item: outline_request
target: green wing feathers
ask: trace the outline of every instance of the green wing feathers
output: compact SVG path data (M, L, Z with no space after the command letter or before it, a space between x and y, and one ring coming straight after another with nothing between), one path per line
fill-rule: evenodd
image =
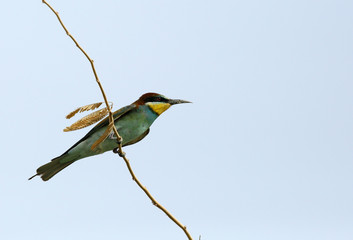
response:
M89 137L100 129L108 126L110 118L106 117L86 134L83 138L76 143L63 154L60 156L53 159L48 163L43 165L37 169L37 173L33 176L28 179L30 180L36 176L41 176L43 181L47 181L59 172L80 158L78 155L70 154L69 151L73 149L82 142L89 138ZM115 111L113 114L114 121L115 121L136 107L136 104L132 104ZM125 145L129 145L139 141L148 134L147 130L140 138Z

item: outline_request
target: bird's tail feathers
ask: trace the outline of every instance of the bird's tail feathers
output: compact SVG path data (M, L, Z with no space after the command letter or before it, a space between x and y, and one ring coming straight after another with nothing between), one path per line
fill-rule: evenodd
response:
M43 181L47 181L59 172L74 162L74 160L72 161L66 161L63 163L60 162L68 155L64 154L62 155L51 160L52 161L48 163L43 165L37 169L37 173L28 179L29 180L30 180L36 176L41 176L41 177Z

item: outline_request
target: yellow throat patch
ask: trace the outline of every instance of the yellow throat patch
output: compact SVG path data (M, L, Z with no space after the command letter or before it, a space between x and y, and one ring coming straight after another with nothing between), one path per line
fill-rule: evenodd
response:
M165 111L172 105L168 104L170 103L150 102L146 104L153 110L153 111L159 115L160 115Z

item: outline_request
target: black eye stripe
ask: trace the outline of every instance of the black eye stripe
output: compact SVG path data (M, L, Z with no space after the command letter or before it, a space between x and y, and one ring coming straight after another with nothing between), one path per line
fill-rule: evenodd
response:
M158 96L159 97L153 96L155 97L150 97L146 99L146 102L167 102L167 99L163 98Z

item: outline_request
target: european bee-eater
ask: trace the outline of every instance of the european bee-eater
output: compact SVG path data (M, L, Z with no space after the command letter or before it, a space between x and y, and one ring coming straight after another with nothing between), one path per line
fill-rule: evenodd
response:
M116 128L123 139L122 146L130 145L138 142L144 138L149 133L149 129L152 124L157 118L161 114L168 109L171 105L183 103L189 103L188 101L176 99L169 99L160 94L154 93L145 93L138 100L133 103L118 110L113 113L114 123ZM80 159L99 154L115 149L117 146L117 142L116 137L110 134L108 138L97 146L93 151L91 148L92 144L96 142L108 127L109 121L108 117L99 123L92 129L80 140L60 156L53 159L48 163L38 168L36 174L29 179L29 180L36 176L41 176L42 180L46 181L65 168L74 162Z

